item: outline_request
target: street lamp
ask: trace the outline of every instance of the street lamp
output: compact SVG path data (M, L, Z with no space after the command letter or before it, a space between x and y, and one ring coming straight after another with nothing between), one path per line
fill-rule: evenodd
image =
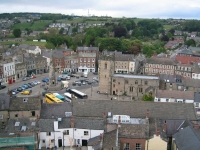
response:
M92 95L92 90L93 92L92 83L91 85L91 97Z

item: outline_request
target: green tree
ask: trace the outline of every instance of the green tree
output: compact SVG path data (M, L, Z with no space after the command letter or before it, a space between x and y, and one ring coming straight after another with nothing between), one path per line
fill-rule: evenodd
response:
M17 38L21 36L21 30L17 28L13 30L13 35Z
M53 44L49 42L48 41L45 45L46 48L49 49L54 49L55 48L54 44Z
M62 28L59 30L59 34L63 34L64 28Z
M142 98L143 101L153 101L154 99L152 95L148 94L149 95L145 94L144 94Z
M192 46L195 47L196 46L196 42L192 39L190 39L186 41L186 45L188 46Z

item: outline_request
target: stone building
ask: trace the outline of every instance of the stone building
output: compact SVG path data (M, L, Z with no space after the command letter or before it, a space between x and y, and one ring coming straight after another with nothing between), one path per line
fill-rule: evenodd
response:
M126 95L136 99L143 98L141 97L145 94L150 94L154 96L155 94L155 90L158 89L159 85L159 78L155 76L151 76L135 75L127 75L119 74L115 74L112 76L111 85L111 94L114 95Z
M24 59L24 61L26 65L27 71L27 75L36 74L36 69L34 55L28 55L30 56L25 56Z
M53 52L53 64L56 72L62 72L64 70L65 66L64 56L62 51L58 51L54 50L56 52Z
M180 75L172 75L160 74L159 77L159 81L160 79L159 84L159 89L162 90L180 90L182 89L178 86L181 85L182 85L182 76Z
M37 56L33 58L35 58L35 60L36 74L45 73L47 72L47 59L41 56Z
M144 70L144 74L146 75L150 75L165 74L169 74L173 75L174 74L175 66L176 68L176 64L171 58L163 57L165 58L157 57L150 57L152 58L147 58L145 62L143 70Z
M70 72L74 71L77 72L78 70L78 55L76 54L71 54L66 56L65 57L65 67L64 71L69 71Z
M78 72L95 72L96 70L96 63L97 65L96 60L96 53L88 53L90 52L86 53L80 52L78 54L78 67L79 65L78 70Z
M16 71L15 69L16 73L16 80L21 79L21 78L26 76L27 75L27 71L26 64L23 62L15 62L15 67Z

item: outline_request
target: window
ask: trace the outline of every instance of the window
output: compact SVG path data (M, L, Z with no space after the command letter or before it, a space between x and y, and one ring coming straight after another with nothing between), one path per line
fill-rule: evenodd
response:
M130 87L130 92L133 92L133 87Z
M141 144L140 143L136 143L136 150L141 150Z
M82 62L82 58L80 58L80 62Z
M145 85L148 85L148 81L145 81Z
M166 99L166 102L169 102L169 99Z
M107 63L105 63L105 65L104 69L107 69Z
M158 102L160 102L160 98L158 98Z
M90 64L88 64L88 67L90 67Z
M66 130L62 133L65 135L69 135L69 130Z
M45 143L45 140L42 140L42 143Z
M92 62L96 61L94 60L96 59L92 59Z
M124 146L124 150L130 150L130 144L129 143L125 143Z
M115 84L113 84L113 87L115 87Z
M51 136L51 132L47 132L46 135L47 136Z
M35 116L35 111L30 112L32 113L32 116Z
M139 92L142 93L143 92L143 88L139 88Z
M117 80L113 79L113 83L114 82Z
M138 81L136 79L135 84L138 84Z
M84 131L84 136L89 135L88 131Z
M92 68L93 67L96 65L92 64Z
M3 115L0 115L0 119L3 119Z
M128 84L128 80L125 80L125 84Z
M90 62L90 58L88 58L88 62Z
M84 62L86 62L86 58L84 58Z
M18 114L15 114L15 117L18 117Z

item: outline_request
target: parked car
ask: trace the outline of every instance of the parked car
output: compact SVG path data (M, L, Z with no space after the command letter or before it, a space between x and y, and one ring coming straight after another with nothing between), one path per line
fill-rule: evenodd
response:
M61 74L68 74L68 72L64 72Z
M31 76L32 79L37 77L34 75Z
M76 86L76 82L73 82L72 85L75 86Z
M87 82L89 85L93 83L90 81Z
M28 78L26 77L21 80L25 81L29 79Z
M0 90L6 88L6 86L4 85L0 85Z
M31 85L33 88L35 85L35 84L31 82L27 84Z
M48 91L44 91L43 93L42 91L42 96L44 96L48 93L51 93Z
M98 72L95 72L92 74L97 75L98 75Z
M36 86L38 84L37 81L32 81L32 84L33 82Z
M84 85L86 85L86 82L84 81L81 83Z
M20 92L16 90L18 89L13 89L12 91L12 95L15 95L19 93Z
M80 85L81 87L81 82L80 81L77 83L79 87Z
M17 90L18 91L20 92L24 90L23 89L22 87L18 87Z
M25 88L27 89L30 88L25 84L21 86Z
M42 81L43 82L49 82L49 78L45 77L47 78L43 78Z
M28 84L23 84L29 87L27 88L32 88L32 85Z
M61 78L59 77L58 76L57 81L61 81Z
M72 89L68 87L67 87L66 90L66 92L68 92Z
M26 95L30 95L31 93L31 91L30 90L27 90L20 92L21 94Z

